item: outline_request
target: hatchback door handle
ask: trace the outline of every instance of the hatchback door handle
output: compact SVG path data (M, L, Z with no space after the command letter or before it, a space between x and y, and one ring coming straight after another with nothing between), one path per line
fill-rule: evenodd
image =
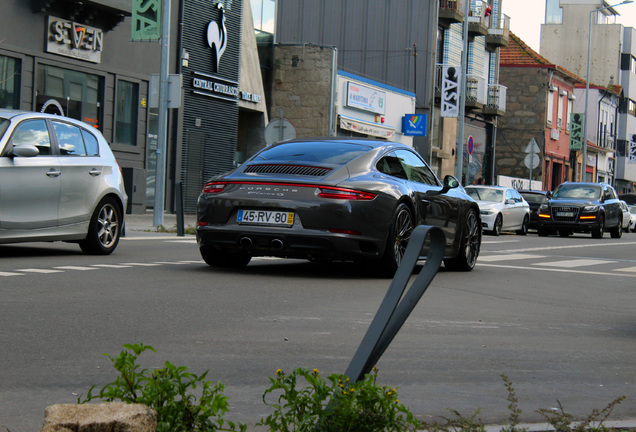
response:
M97 169L91 169L89 172L90 175L93 176L97 176L101 174L101 170Z
M47 171L46 175L50 177L57 177L61 175L61 171L51 168L53 169L48 170L50 171Z

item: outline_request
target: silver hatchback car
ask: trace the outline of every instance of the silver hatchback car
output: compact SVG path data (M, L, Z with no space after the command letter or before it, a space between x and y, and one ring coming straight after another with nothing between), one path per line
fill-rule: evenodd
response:
M0 110L0 244L7 243L42 241L62 241L78 243L83 252L90 254L104 255L112 253L118 244L124 225L124 211L127 201L121 170L108 144L99 131L87 124L73 119L41 113L9 110Z

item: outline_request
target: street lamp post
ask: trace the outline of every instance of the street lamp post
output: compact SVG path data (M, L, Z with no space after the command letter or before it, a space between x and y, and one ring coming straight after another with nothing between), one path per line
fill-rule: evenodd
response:
M585 114L583 128L583 141L582 148L583 146L582 161L582 172L580 177L581 181L585 181L587 162L587 150L588 114L589 98L590 76L591 55L592 25L594 14L597 14L602 11L608 9L625 4L631 3L635 0L624 0L620 3L603 7L590 11L588 34L587 59L586 78L585 103L584 112Z

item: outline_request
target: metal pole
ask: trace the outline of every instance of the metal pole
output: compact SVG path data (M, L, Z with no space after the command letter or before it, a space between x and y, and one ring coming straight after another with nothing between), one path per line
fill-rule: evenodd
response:
M465 0L465 9L463 27L463 43L461 83L460 89L461 93L460 97L459 116L458 120L459 124L457 142L457 149L456 176L462 185L464 183L462 180L464 143L464 126L465 112L466 90L466 81L468 58L468 21L470 9L469 8L470 0Z
M591 40L592 24L593 14L598 11L594 10L590 12L589 20L588 37L587 57L586 80L585 103L584 109L585 115L583 129L582 158L582 165L580 181L586 181L587 152L588 111L589 97L590 76Z
M161 49L159 84L158 134L157 162L156 173L155 196L154 214L153 225L158 226L163 224L163 215L165 203L166 156L168 93L169 57L170 51L169 47L170 31L170 0L162 0L161 18L162 22Z

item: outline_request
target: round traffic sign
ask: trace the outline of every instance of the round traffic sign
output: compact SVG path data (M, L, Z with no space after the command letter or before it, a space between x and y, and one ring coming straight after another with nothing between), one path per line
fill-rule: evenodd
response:
M469 136L468 141L468 154L471 155L473 154L474 147L474 143L473 136Z

